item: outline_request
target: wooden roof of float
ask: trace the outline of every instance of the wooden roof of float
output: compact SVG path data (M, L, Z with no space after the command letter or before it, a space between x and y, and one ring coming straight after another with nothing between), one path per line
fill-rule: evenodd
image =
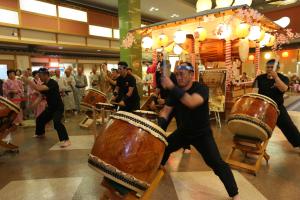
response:
M143 35L143 34L147 34L152 31L166 28L175 27L181 25L181 24L198 22L202 20L204 16L214 15L215 17L219 17L228 15L232 15L236 12L235 11L241 8L252 8L247 5L242 5L238 6L234 6L230 7L213 9L200 12L196 14L189 17L174 19L168 20L161 22L156 23L146 26L143 27L130 30L130 32L136 32ZM281 27L265 16L262 18L261 23L264 27L266 27L270 29L277 30L281 28Z

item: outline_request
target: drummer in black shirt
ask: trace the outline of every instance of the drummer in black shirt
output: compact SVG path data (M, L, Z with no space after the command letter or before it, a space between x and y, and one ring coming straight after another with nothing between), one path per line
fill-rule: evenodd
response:
M51 120L53 120L54 126L58 134L60 142L62 142L61 147L63 148L72 144L69 140L68 134L64 125L61 121L62 121L64 110L64 105L60 96L58 83L54 80L50 78L48 70L46 68L42 68L38 70L39 76L41 80L44 84L42 85L38 85L24 77L23 78L24 81L28 82L31 88L38 91L46 97L47 105L46 109L36 118L36 126L35 137L39 138L44 137L45 133L45 125ZM34 103L34 104L38 104L38 100Z
M254 88L258 88L258 93L267 96L272 99L277 103L280 113L277 120L277 125L282 132L293 147L300 147L300 135L299 131L291 119L286 109L283 104L284 100L283 94L288 90L289 80L287 77L282 74L277 72L279 68L279 62L275 72L273 69L275 63L275 59L270 59L266 64L266 73L261 75L257 76L254 82Z
M229 166L225 163L221 157L214 139L210 125L209 117L208 96L209 92L208 87L197 82L193 82L194 73L194 69L192 66L182 65L177 68L176 75L178 87L173 83L169 77L163 77L162 82L162 86L170 91L170 95L164 107L160 113L160 116L157 123L165 130L171 113L174 112L178 122L177 129L167 138L168 145L163 156L162 165L165 165L171 153L176 151L185 146L190 144L193 145L202 156L207 165L212 168L214 172L222 181L230 197L234 199L239 199L238 190L235 180Z
M127 73L128 64L125 62L119 62L118 65L118 70L120 74L121 75L117 78L117 82L116 87L113 94L115 96L112 98L112 102L117 102L120 107L120 110L124 111L131 112L135 110L139 110L140 108L140 96L139 96L136 84L136 79L131 75Z

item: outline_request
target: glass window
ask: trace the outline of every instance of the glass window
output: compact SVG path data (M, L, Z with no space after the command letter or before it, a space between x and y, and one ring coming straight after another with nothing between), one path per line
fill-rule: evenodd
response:
M0 79L5 80L8 78L7 75L7 65L5 64L0 64Z
M59 6L58 5L59 17L67 19L75 20L76 21L87 22L87 12L83 11L70 8Z
M102 26L89 25L89 34L91 35L103 37L110 37L111 39L112 35L112 30L111 28L101 27Z
M4 23L13 24L19 25L19 19L18 12L13 11L4 9L0 9L0 22Z
M42 14L47 15L53 16L57 16L56 6L57 5L35 0L19 0L20 4L20 9L26 11Z

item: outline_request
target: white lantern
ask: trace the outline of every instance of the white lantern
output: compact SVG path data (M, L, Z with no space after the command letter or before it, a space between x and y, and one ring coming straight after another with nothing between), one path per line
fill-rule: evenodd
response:
M146 49L149 48L151 48L153 44L153 41L151 37L146 36L146 38L145 36L142 40L142 47Z
M219 24L217 27L217 29L216 34L217 38L222 39L226 39L230 38L231 34L231 27L228 25L221 23L223 24Z
M244 62L248 59L249 51L249 40L247 39L240 39L239 44L239 55L242 62Z
M274 21L275 23L283 28L287 27L290 23L290 18L288 17L283 17L278 20Z
M234 4L232 5L235 6L242 5L246 5L251 6L252 2L252 0L235 0Z
M206 10L210 10L212 7L212 1L210 0L198 0L196 4L196 12L200 12Z
M179 30L175 32L174 37L174 42L177 44L181 44L185 42L186 38L186 32L182 30Z
M216 0L216 4L217 4L216 8L230 7L233 1L234 0Z
M251 26L250 28L250 32L248 38L250 40L254 40L252 41L257 40L259 39L261 35L260 30L261 30L259 26Z
M207 33L206 29L202 27L198 27L195 31L197 34L198 32L198 37L196 39L199 41L204 41L207 37Z
M183 50L179 45L175 45L173 49L174 53L178 55L180 55L181 54Z
M263 47L267 45L265 44L268 44L272 36L271 34L267 33L266 32L263 39L260 43L260 47Z

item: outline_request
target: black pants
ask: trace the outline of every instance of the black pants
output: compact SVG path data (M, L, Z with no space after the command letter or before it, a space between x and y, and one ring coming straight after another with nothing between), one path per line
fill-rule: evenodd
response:
M176 131L169 136L167 140L168 144L163 157L162 164L164 166L171 153L189 144L193 145L202 156L205 162L209 167L213 169L214 173L218 176L224 185L230 197L232 197L238 194L238 188L231 170L227 164L223 160L221 157L214 139L211 130L198 136L188 137L186 135L182 130L177 129Z
M291 119L286 109L282 104L280 107L279 105L280 114L277 120L277 125L282 132L293 147L300 147L300 135L299 131Z
M63 109L59 109L57 110L46 108L36 119L36 130L35 134L38 135L44 135L45 133L45 125L51 120L53 120L55 130L57 131L58 135L60 141L64 141L69 139L66 129L64 125L61 121L63 117Z

